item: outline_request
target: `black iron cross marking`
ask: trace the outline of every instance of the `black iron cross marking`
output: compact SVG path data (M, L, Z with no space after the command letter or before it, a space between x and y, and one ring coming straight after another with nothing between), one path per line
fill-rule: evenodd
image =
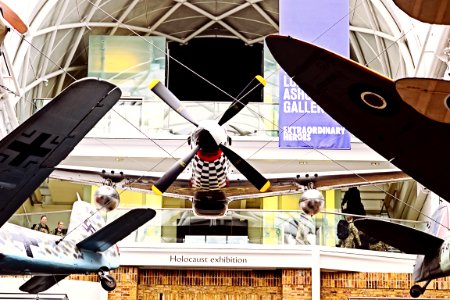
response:
M33 258L33 255L32 250L30 246L32 245L35 246L39 246L37 242L33 240L24 240L23 243L27 256Z
M14 166L18 166L24 162L30 156L44 157L52 150L47 148L42 147L40 146L52 136L46 133L42 133L30 143L26 143L21 141L16 140L11 143L8 147L8 149L18 152L18 154L12 161L11 159L10 165Z

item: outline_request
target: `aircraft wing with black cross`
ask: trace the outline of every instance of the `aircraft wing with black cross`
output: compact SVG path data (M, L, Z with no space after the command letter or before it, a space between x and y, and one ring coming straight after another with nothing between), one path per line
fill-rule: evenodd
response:
M39 186L50 174L56 165L60 163L92 128L113 106L121 98L121 92L118 87L108 82L90 78L86 78L73 83L52 100L13 131L0 141L0 227L16 212L20 206Z

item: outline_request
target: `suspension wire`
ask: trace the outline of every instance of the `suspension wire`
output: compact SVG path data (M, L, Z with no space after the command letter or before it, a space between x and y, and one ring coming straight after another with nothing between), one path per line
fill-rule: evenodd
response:
M98 213L101 212L99 211L105 207L102 206L98 208L97 207L95 211L91 212L91 213L85 220L81 222L74 228L70 231L69 231L55 243L58 244L64 240L67 236L73 232L74 232L82 225L88 220ZM78 199L77 201L79 201Z
M245 104L240 101L258 86L257 85L248 91L248 92L238 99L234 97L213 83L178 60L170 56L166 51L161 49L156 45L154 43L147 40L136 31L125 23L120 23L131 32L163 53L195 75L226 95L232 99ZM371 183L359 174L357 174L340 163L331 158L319 149L312 146L305 142L308 148L316 151L331 161L335 163L347 171L359 177L364 181ZM22 37L24 41L28 44L70 77L71 79L76 80L76 78L36 47L26 39ZM312 43L316 41L340 22L346 18L349 14L353 14L363 1L359 1L350 12L338 20L321 34L314 39ZM122 115L112 108L112 110L150 140L161 149L175 159L172 154L167 151L154 140L144 133L137 127L130 122ZM411 27L408 31L402 33L400 37L398 38L370 61L364 65L367 66L394 45L415 27ZM391 195L380 187L380 190L400 202L424 216L437 223L439 223L428 216L394 195ZM87 0L91 5L117 22L120 21L90 0ZM266 118L251 108L245 105L249 109L261 118L270 122L276 126L276 125L273 121ZM247 158L250 158L267 146L272 141L268 141L259 148L251 155ZM306 113L304 113L289 125L293 125L306 115ZM275 74L278 70L275 70L265 78L269 78ZM279 127L278 127L279 135L284 131ZM167 158L163 158L153 169ZM177 148L177 150L185 144L186 142ZM449 228L441 224L440 225L445 227L450 230ZM243 91L249 86L248 84Z

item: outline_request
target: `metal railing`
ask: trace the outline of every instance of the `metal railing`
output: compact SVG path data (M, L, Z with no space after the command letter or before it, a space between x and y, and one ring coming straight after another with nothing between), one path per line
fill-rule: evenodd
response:
M190 208L161 208L155 209L157 213L154 219L148 222L124 239L128 243L151 243L155 244L180 243L213 244L254 244L287 245L304 244L296 239L296 235L301 218L299 210L264 210L230 209L225 217L217 219L207 219L195 216ZM315 236L315 245L334 246L339 242L336 235L337 222L345 215L337 211L324 211L313 217L313 225L316 229ZM31 214L16 214L9 220L12 223L30 228L30 224L39 222L39 218L42 213L33 213ZM55 224L59 220L64 220L68 226L70 211L46 212L50 224ZM393 222L401 223L420 230L426 230L426 222L388 219ZM107 223L111 222L132 208L120 208L104 215ZM388 248L388 250L398 252L394 249ZM372 219L375 216L364 216Z

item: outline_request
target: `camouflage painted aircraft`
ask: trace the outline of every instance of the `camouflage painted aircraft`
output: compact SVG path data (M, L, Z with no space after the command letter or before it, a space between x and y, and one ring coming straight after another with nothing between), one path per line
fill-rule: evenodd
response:
M450 2L446 0L394 0L394 3L402 10L411 17L416 19L422 22L445 25L450 25Z
M103 288L107 291L112 291L116 286L116 281L108 272L120 266L118 247L112 247L117 242L124 238L155 216L155 211L151 209L134 209L107 225L97 209L90 204L79 199L73 205L67 236L62 237L33 230L9 223L4 224L0 230L0 274L15 275L34 275L18 289L35 294L46 290L66 277L71 274L97 273ZM104 189L100 199L117 199L118 194L114 190L108 195L109 190ZM116 203L112 201L104 204L111 208L116 207Z
M378 219L363 219L355 220L355 224L359 230L404 252L410 254L418 254L413 272L414 281L419 282L426 281L423 286L416 284L411 287L410 291L410 295L415 298L423 294L431 280L450 275L450 247L449 224L448 207L445 205L441 205L431 218L432 221L427 223L428 232L423 231L406 226Z
M450 143L447 138L450 131L450 81L427 78L405 78L394 81L349 59L310 43L287 36L274 35L266 38L266 42L275 59L292 80L332 117L370 147L403 171L445 200L450 202L450 190L448 186L448 171L450 167L450 161L447 157L450 150ZM417 282L426 281L425 286L414 285L411 289L411 296L417 297L423 294L430 280L450 274L449 251L449 241L410 228L380 220L360 220L357 226L370 235L409 253L421 254L413 277Z
M46 105L0 141L0 274L29 274L36 275L19 288L23 291L34 293L43 291L72 273L98 272L103 287L111 291L115 286L115 280L107 274L108 270L118 267L118 251L110 247L153 217L155 213L152 209L139 209L131 211L116 221L99 230L103 225L100 216L92 211L88 204L81 201L75 203L68 234L64 239L5 223L50 174L54 169L72 150L86 134L112 107L121 98L121 90L110 82L87 78L74 82ZM105 206L110 210L118 205L119 198L117 192L110 186L101 186L95 200L100 206Z

